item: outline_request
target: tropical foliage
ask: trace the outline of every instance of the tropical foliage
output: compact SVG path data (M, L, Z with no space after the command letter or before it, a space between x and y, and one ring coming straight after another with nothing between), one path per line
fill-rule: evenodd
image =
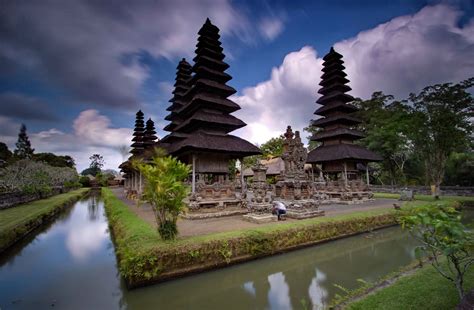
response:
M461 215L454 207L443 205L428 205L423 207L414 208L407 214L400 217L400 221L403 227L409 229L412 235L422 243L417 250L432 258L432 265L442 276L452 282L455 286L461 299L465 296L464 280L464 276L474 262L474 240L472 232L467 229L461 222Z
M178 233L176 222L179 214L185 210L185 205L183 201L187 194L187 188L183 183L190 173L190 167L187 165L170 156L162 156L156 155L150 163L138 162L134 162L134 166L139 170L146 180L143 195L143 199L149 202L153 208L158 226L158 231L163 240L168 240L175 239Z
M407 100L397 100L392 96L377 92L368 100L356 100L354 104L359 107L359 116L363 121L361 128L366 134L366 138L362 139L361 143L383 157L383 161L378 166L377 180L381 183L399 184L404 185L419 184L434 185L438 192L441 183L448 185L472 185L474 170L469 168L471 163L460 160L472 158L473 133L474 98L468 91L474 84L474 77L456 84L448 83L425 87L419 94L411 94Z

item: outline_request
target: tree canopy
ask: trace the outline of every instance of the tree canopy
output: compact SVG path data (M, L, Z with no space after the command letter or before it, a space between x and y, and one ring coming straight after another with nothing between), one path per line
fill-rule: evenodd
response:
M45 162L51 166L58 167L65 167L74 168L75 166L75 162L73 158L71 156L67 155L61 156L63 155L56 155L52 153L38 153L33 155L33 160L38 161Z
M31 146L26 130L26 127L23 123L21 126L16 145L16 150L15 148L14 154L17 158L24 159L28 159L32 158L34 151L34 150Z
M474 77L456 84L448 83L425 87L419 94L410 94L408 99L401 101L380 92L375 92L369 100L363 100L357 99L354 103L359 109L358 116L364 121L359 128L365 132L366 137L359 142L382 156L383 160L379 165L379 181L383 183L399 184L422 183L439 187L445 177L449 185L472 184L473 170L469 168L473 142L473 132L474 100L472 96L467 90L474 85Z

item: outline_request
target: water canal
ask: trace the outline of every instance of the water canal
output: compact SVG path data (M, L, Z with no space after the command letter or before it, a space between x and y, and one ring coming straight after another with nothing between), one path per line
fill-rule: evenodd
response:
M373 281L414 260L414 241L397 227L380 230L374 233L356 236L296 251L222 269L130 291L125 288L117 269L113 245L110 238L102 201L98 195L92 195L76 203L51 225L45 227L34 236L17 245L0 258L0 309L49 309L53 307L61 309L144 309L152 308L165 309L300 309L302 300L316 306L326 305L339 292L334 283L350 289L359 286L358 279Z

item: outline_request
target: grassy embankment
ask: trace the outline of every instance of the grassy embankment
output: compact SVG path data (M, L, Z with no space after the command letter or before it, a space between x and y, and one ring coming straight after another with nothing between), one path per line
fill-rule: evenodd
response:
M457 292L453 284L441 276L429 263L425 263L423 268L415 270L408 275L404 274L413 267L402 268L399 272L389 275L380 280L376 283L367 285L353 291L344 300L353 296L361 296L357 300L344 306L344 309L358 310L359 309L385 309L389 310L394 309L454 309L459 302ZM442 200L436 200L432 197L428 195L416 195L416 201L409 202L405 203L405 207L413 207L421 204L419 202L438 203L449 203L458 202L462 205L469 206L474 206L474 197L450 196L442 197ZM465 288L470 289L474 289L474 268L471 268L466 275L465 282ZM375 198L399 198L398 194L376 193ZM381 289L376 288L388 280L393 283Z
M343 309L358 310L382 309L387 310L409 309L424 310L435 310L454 309L459 302L457 291L452 283L444 278L427 262L422 268L417 270L412 274L401 277L389 286L376 291L355 302L349 304ZM466 273L465 280L465 288L470 289L474 288L474 268L472 268Z
M91 189L85 188L81 188L67 193L61 194L45 199L39 200L0 211L0 253L33 230L54 217L54 216L62 211L63 207L73 202L86 194Z
M396 224L396 214L394 210L382 209L340 215L332 217L322 217L309 219L278 225L263 225L253 229L226 232L209 235L181 238L167 242L162 241L155 229L137 216L109 190L104 188L102 192L111 230L114 237L119 268L129 287L136 287L191 273L225 266L230 264L252 259L322 242ZM409 207L428 203L425 201L415 201L403 205ZM436 203L452 203L456 200L446 199Z
M474 197L470 196L441 196L441 198L437 200L435 199L430 195L423 195L415 194L415 198L414 203L425 202L441 202L439 203L458 201L456 202L465 203L472 205L474 202ZM374 193L374 198L396 199L400 199L400 194L386 193Z

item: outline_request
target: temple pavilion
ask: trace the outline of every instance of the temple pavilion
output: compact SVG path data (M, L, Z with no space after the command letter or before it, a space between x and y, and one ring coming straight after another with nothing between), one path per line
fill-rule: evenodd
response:
M318 147L309 152L307 162L313 164L319 164L326 179L337 180L344 179L347 185L347 180L360 180L366 178L367 185L369 183L368 166L369 162L382 160L380 156L360 145L353 142L364 137L363 133L355 129L362 121L353 115L358 109L350 103L354 98L346 93L352 89L346 84L349 82L344 71L343 56L331 48L330 52L323 58L323 73L320 84L321 88L318 92L322 95L316 102L322 106L313 113L321 118L312 121L312 126L319 130L309 139L321 143Z
M136 114L135 124L130 153L132 154L127 161L123 162L119 167L124 177L125 187L137 194L141 194L144 185L144 181L139 171L135 170L132 166L131 162L135 159L147 160L153 152L154 147L156 146L159 140L156 135L154 123L151 119L148 119L145 126L144 118L144 114L140 109Z
M228 179L229 169L229 160L241 158L262 153L256 146L247 141L229 133L246 125L244 122L230 114L240 109L239 105L227 98L237 91L226 84L232 77L224 71L230 66L224 62L225 56L219 40L219 30L208 18L198 33L199 37L195 52L194 63L192 68L184 59L178 64L175 87L169 108L170 114L165 118L171 122L164 129L171 132L160 141L160 145L166 149L169 153L184 162L192 165L192 192L196 192L196 182L223 182Z

